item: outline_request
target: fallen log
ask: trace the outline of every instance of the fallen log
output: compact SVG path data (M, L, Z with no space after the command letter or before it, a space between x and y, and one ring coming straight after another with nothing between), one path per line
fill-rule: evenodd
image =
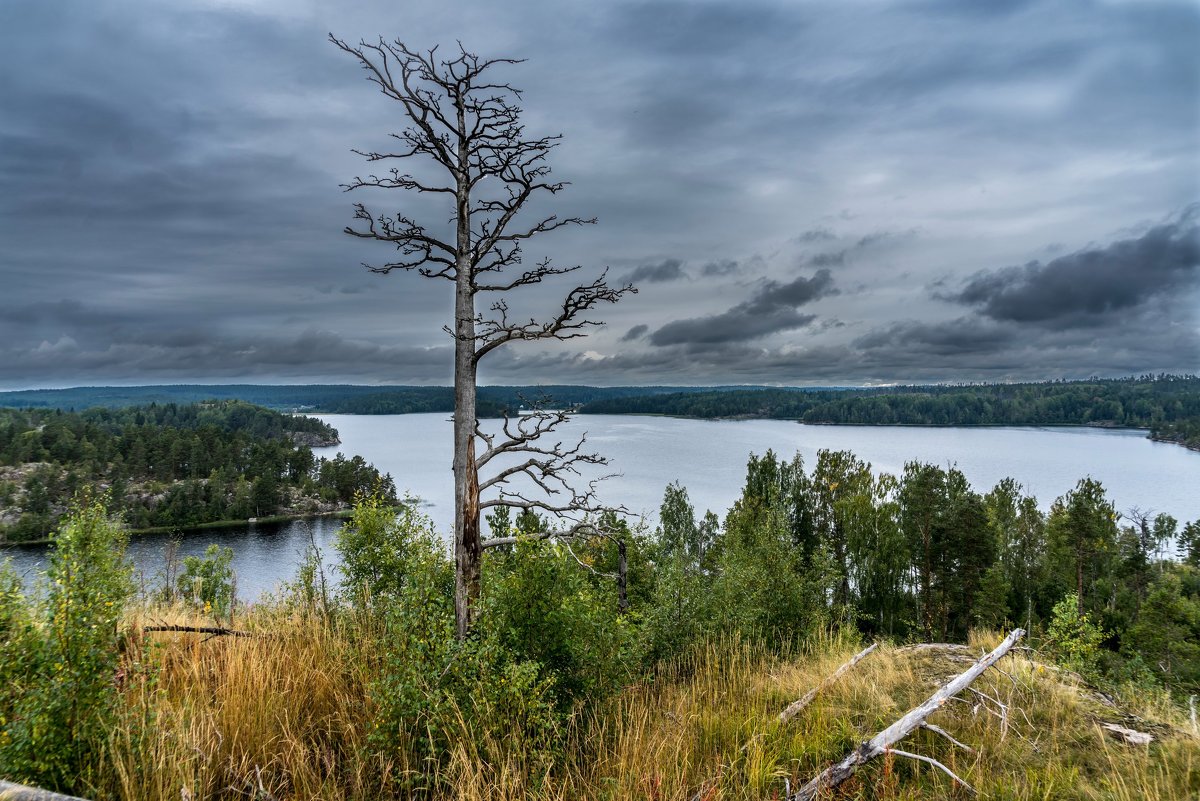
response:
M175 632L205 634L213 636L254 637L255 633L214 626L161 625L142 626L142 632Z
M35 788L0 780L0 801L84 801L84 799Z
M785 723L798 714L814 700L818 694L834 683L843 675L878 647L878 643L873 643L853 657L802 697L788 706L778 717L779 723Z
M1026 633L1020 628L1013 630L997 648L977 661L973 666L944 685L925 701L870 740L863 743L840 762L828 768L788 797L788 801L812 801L824 789L836 787L854 775L858 768L870 760L884 754L896 743L921 726L927 717L942 707L948 700L964 690L989 668L1006 654Z

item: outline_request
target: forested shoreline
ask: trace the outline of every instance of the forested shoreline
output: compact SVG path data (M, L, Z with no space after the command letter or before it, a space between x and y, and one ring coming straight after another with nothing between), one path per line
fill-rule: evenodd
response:
M605 387L564 385L484 386L477 389L477 413L490 418L537 406L574 409L584 414L641 414L704 418L750 418L791 419L810 424L846 425L1007 426L1078 425L1148 429L1152 439L1200 450L1200 379L1193 375L1150 375L1130 378L993 384L914 385L879 387L776 387L754 386L707 387L637 386ZM80 387L68 389L0 392L0 407L70 410L96 406L115 408L150 404L186 404L208 399L235 399L277 410L348 414L452 413L454 406L453 388L436 386L266 385L169 385L136 387Z
M845 390L735 389L603 399L584 404L579 410L582 414L652 414L711 419L724 418L793 419L804 423L829 425L1018 426L1081 425L1149 429L1151 438L1200 450L1200 377L1164 375L1088 381L950 386L909 386Z
M310 448L338 444L337 430L314 418L284 414L239 401L224 400L184 405L170 404L65 412L58 410L0 409L0 543L43 539L54 530L76 494L86 488L108 494L110 507L133 529L186 528L223 521L332 512L347 508L357 493L379 489L394 500L393 483L358 456L316 459Z

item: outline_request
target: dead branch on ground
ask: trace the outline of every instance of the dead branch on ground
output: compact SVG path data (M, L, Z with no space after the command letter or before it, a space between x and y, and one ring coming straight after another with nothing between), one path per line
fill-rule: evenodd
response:
M911 757L907 752L899 752L891 747L926 722L927 717L941 708L945 703L968 687L989 668L1009 652L1012 648L1025 634L1024 630L1018 628L1013 631L997 648L977 661L973 666L941 687L924 702L911 710L900 719L852 752L840 762L823 771L793 794L788 796L788 801L813 801L823 790L836 787L854 775L858 768L869 761L889 751Z
M823 680L802 697L788 706L779 716L779 723L785 723L798 714L814 700L818 694L826 689L852 668L860 661L869 655L878 647L878 643L874 643L861 651Z

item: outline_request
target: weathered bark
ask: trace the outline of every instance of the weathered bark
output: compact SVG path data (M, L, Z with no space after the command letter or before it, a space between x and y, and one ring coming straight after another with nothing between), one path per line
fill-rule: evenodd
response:
M456 120L458 126L456 200L455 358L454 382L455 394L453 471L455 483L455 548L456 570L455 603L457 639L465 639L474 622L476 602L480 594L481 572L481 542L479 516L479 487L475 448L477 423L476 400L476 320L473 266L471 262L471 193L465 112L458 101Z
M836 787L851 777L861 765L887 752L893 745L924 724L926 718L942 707L948 700L964 690L1011 649L1025 634L1024 630L1017 628L997 648L980 659L969 669L938 689L932 696L854 751L840 762L828 768L810 781L789 797L789 801L813 801L823 790Z
M847 662L839 667L834 673L827 677L802 697L788 706L779 716L779 723L785 723L798 714L814 700L818 694L830 686L859 662L878 648L878 643L874 643L858 653Z
M37 788L30 787L0 780L0 801L86 801L77 797L57 793Z

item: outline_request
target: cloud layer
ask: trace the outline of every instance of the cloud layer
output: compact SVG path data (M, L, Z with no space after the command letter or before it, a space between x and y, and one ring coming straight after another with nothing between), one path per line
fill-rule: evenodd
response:
M386 148L402 117L324 37L404 36L414 46L464 44L480 53L528 58L501 76L526 90L522 102L529 133L564 135L549 161L568 189L530 212L599 217L599 224L531 240L526 255L638 282L641 293L604 312L608 327L560 347L517 346L483 362L481 376L492 382L808 383L1041 378L1200 370L1200 274L1197 235L1200 163L1200 9L1190 0L1138 3L1058 0L994 3L939 2L837 3L629 0L587 5L537 1L406 4L402 21L386 0L336 6L316 0L7 1L0 12L0 386L231 380L444 383L450 378L447 284L405 275L376 276L360 267L393 254L343 235L353 198L444 226L450 210L438 200L383 191L347 198L339 186L370 168L350 150ZM571 283L548 281L509 301L521 318L552 313Z

